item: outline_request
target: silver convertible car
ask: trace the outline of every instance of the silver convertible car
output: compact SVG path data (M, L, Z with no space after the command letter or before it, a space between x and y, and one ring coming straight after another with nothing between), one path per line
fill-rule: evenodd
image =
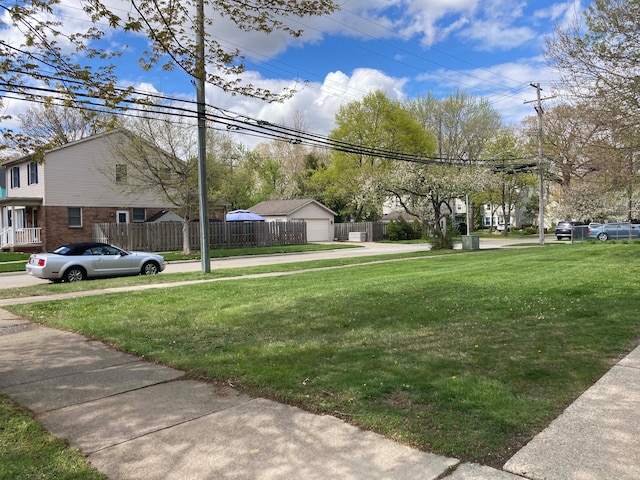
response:
M167 263L161 255L143 252L129 252L105 243L77 243L59 247L52 253L46 253L32 254L26 266L27 273L36 277L50 280L54 282L70 282L82 280L86 278L109 277L144 274L149 275L156 274L164 270Z

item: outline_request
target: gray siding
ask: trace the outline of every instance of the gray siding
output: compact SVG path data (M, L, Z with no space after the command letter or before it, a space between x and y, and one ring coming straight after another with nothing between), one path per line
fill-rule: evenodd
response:
M140 189L134 192L125 190L115 183L115 159L111 153L111 146L115 135L123 136L118 132L95 137L59 148L46 154L46 162L43 169L46 175L44 206L99 207L132 207L165 208L168 202L161 199L150 189L146 190Z

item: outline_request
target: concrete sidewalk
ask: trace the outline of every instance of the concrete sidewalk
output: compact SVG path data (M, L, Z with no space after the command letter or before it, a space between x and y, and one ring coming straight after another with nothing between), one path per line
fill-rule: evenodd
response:
M415 479L484 480L547 479L553 480L602 479L630 480L640 478L640 350L636 349L567 409L557 420L506 463L503 471L415 450L376 434L359 429L331 416L320 416L268 400L248 397L228 386L189 380L180 371L147 362L76 334L34 325L0 308L0 390L20 404L34 411L38 420L54 435L68 439L70 444L86 452L91 463L111 479Z

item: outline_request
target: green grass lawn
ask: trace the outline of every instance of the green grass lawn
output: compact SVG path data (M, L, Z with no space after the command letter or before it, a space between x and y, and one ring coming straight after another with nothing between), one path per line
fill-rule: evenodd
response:
M72 480L82 479L87 480L106 480L106 476L92 468L81 453L74 449L69 449L65 441L56 438L51 435L37 422L33 418L30 412L21 408L7 398L0 394L0 479L22 480L45 479Z
M458 251L439 251L435 252L423 251L376 255L359 257L324 260L302 261L298 258L292 257L291 262L287 263L230 269L216 269L214 264L211 272L207 274L200 272L189 272L168 274L164 273L152 276L137 276L97 279L78 282L56 284L52 283L44 283L27 287L0 289L0 298L13 298L57 294L88 290L102 289L143 285L169 283L185 281L201 281L221 278L238 277L263 273L295 271L303 269L317 269L338 267L380 261L389 261L428 256L459 254L466 252Z
M432 452L499 467L637 343L640 333L640 285L639 245L607 244L559 245L519 250L481 251L466 255L447 255L258 279L242 279L134 293L116 294L10 307L12 311L58 327L78 331L154 361L186 370L194 377L225 380L251 394L297 405L311 411L331 414L404 443Z
M0 273L11 272L24 271L26 263L31 255L22 253L14 253L0 252Z

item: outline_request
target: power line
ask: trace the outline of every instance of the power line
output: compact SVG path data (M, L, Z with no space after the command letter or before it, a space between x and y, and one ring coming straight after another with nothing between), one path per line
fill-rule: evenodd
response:
M355 144L306 131L295 129L258 119L217 107L207 105L206 121L220 126L228 131L317 148L326 149L351 154L417 163L465 167L474 165L487 166L502 164L509 164L515 169L521 170L530 165L521 163L525 158L494 159L489 160L475 159L447 159ZM157 115L165 116L168 114L193 120L197 118L196 111L182 106L141 103L134 99L126 101L131 105L118 107L112 114L123 116L157 119ZM63 100L63 97L54 97L50 94L60 94L56 90L39 87L22 87L32 93L22 93L25 97L19 97L20 93L6 88L6 84L0 82L0 92L4 92L1 97L43 103L46 99ZM80 94L75 107L83 110L105 113L102 105L93 101L89 94ZM168 100L172 98L151 94L152 98ZM176 100L190 105L192 101ZM144 92L132 92L144 96Z
M338 24L347 29L387 45L399 52L433 65L452 70L452 74L447 76L436 73L431 74L436 77L440 77L448 81L468 88L477 89L477 85L461 81L462 76L482 80L482 84L492 84L504 90L504 84L485 78L478 77L470 72L452 69L448 66L427 57L385 41L359 30L353 26L340 21L329 15L328 20ZM436 47L431 47L432 51L469 65L474 68L489 72L492 76L502 78L511 83L515 82L520 85L515 92L508 94L492 93L488 96L496 95L499 97L495 100L491 100L490 103L495 103L514 96L523 91L527 87L522 82L481 66L475 64ZM413 41L413 39L384 25L349 10L342 9L351 15L407 41ZM342 38L337 37L341 42L349 44L378 56L420 71L425 70L421 67L381 54L378 50L369 49ZM294 71L303 71L312 77L321 78L325 77L309 71L301 70L299 66L294 66L280 61L276 62L289 68L288 74L293 74ZM226 38L214 37L220 42L239 48L243 51L257 53L253 50L233 42ZM295 22L307 30L315 31L321 34L325 34L325 32L293 18L289 18L290 22ZM78 8L70 5L63 5L69 9ZM175 63L180 66L179 62L174 58ZM310 88L316 88L313 84ZM140 18L144 19L141 13ZM242 4L247 2L238 2Z
M361 146L343 142L321 135L293 129L220 108L208 105L209 110L218 111L220 115L208 114L208 120L222 124L230 131L254 135L294 143L304 143L308 146L325 148L362 155L410 161L442 163L467 164L474 161L467 159L452 160L425 156L408 154L396 151ZM193 110L184 106L168 105L161 103L151 103L149 99L174 102L184 105L197 105L195 101L172 97L162 94L136 91L132 88L117 88L113 90L124 95L122 102L135 106L109 107L108 112L129 116L143 116L153 114L165 115L171 111L173 115L191 119L196 118ZM25 101L39 96L53 98L65 102L69 98L51 97L52 94L61 95L59 91L50 88L0 83L5 93L22 93ZM88 93L84 94L77 92L75 98L78 108L104 112L106 107L94 101L96 97ZM65 80L69 83L83 86L82 81L63 79L57 76L41 74L41 78L52 82ZM29 73L12 69L12 73L23 74ZM136 95L137 98L128 99L125 95ZM78 97L86 98L80 102ZM14 99L21 99L18 97L10 97ZM133 115L132 111L138 114Z

